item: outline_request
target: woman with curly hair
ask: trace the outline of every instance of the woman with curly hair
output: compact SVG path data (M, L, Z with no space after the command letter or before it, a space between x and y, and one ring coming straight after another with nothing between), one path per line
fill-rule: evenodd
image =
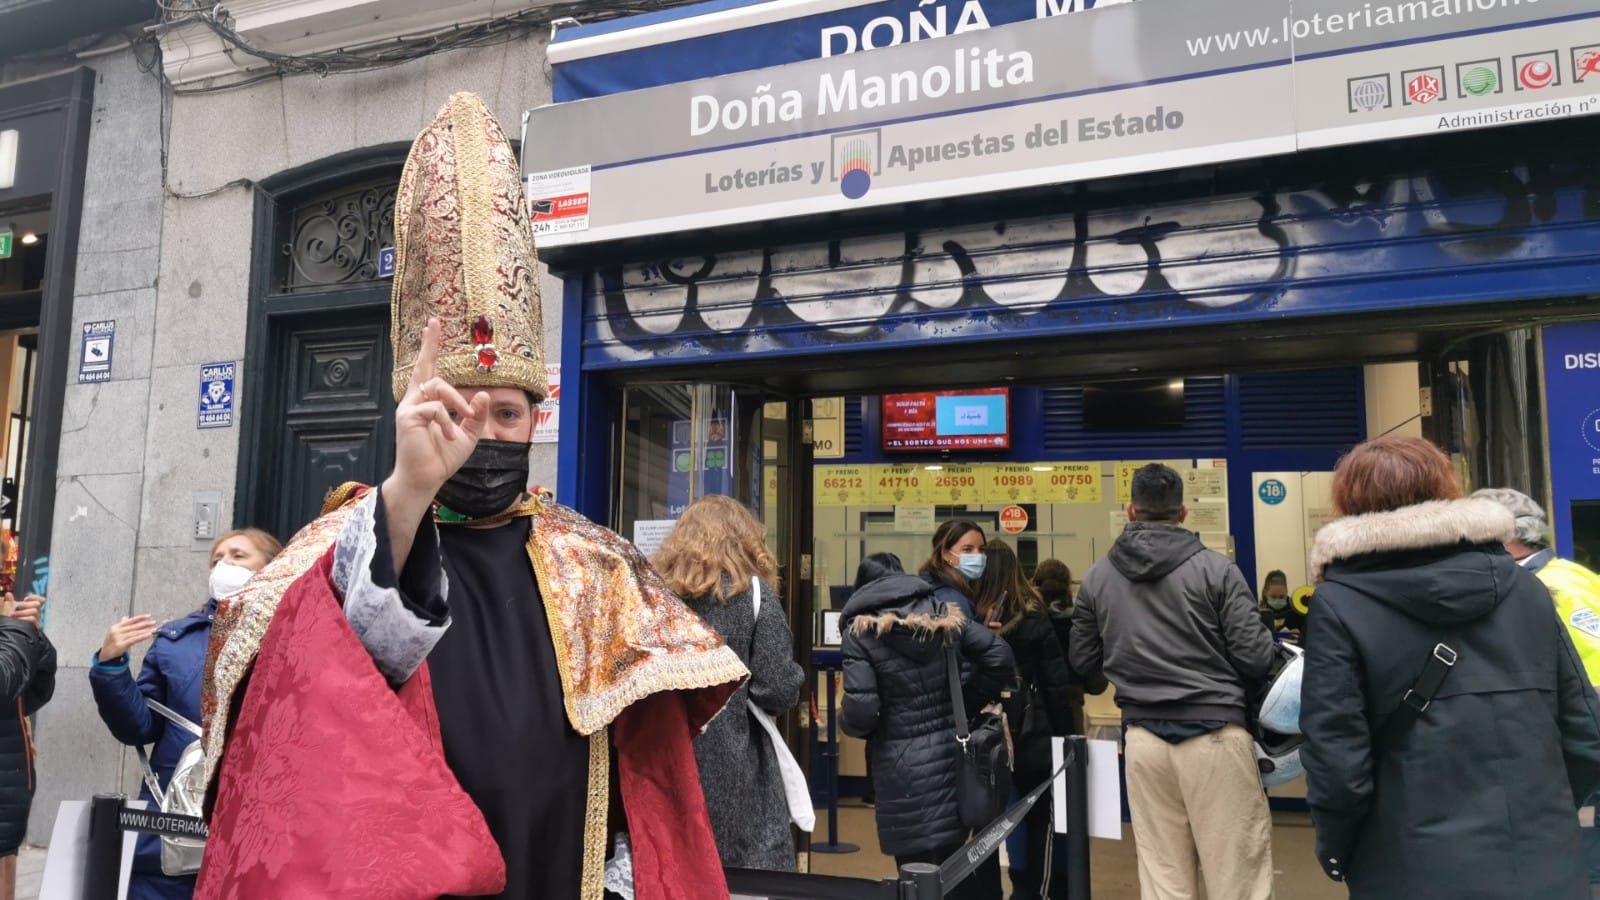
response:
M781 716L797 704L806 675L793 658L793 639L776 586L776 560L765 544L766 530L745 507L727 496L708 495L690 504L651 561L668 585L736 652L752 676L695 741L695 753L717 846L724 865L731 867L794 871L796 860L788 806L774 748L749 711L746 698L770 715ZM761 594L758 614L752 596L757 589Z

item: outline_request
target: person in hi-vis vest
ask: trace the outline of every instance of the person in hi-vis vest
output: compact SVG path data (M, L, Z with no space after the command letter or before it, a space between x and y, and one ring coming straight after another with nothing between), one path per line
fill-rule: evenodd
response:
M1477 491L1473 497L1495 501L1506 507L1515 517L1515 537L1506 543L1506 549L1519 564L1537 576L1549 591L1560 619L1567 628L1592 684L1600 688L1600 576L1578 563L1556 556L1546 537L1548 529L1544 511L1536 501L1521 492L1507 488L1490 488Z
M1557 556L1547 540L1548 527L1543 508L1530 497L1514 489L1492 488L1477 491L1473 496L1501 503L1515 516L1515 537L1505 544L1507 550L1519 564L1537 576L1550 593L1558 616L1567 629L1591 683L1600 691L1600 575L1577 563ZM1584 827L1585 851L1592 896L1600 899L1600 830L1593 819L1600 796L1591 796L1580 815Z

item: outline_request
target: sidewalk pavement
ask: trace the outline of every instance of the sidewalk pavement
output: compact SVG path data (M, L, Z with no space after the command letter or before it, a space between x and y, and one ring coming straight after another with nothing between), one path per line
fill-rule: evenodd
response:
M37 900L40 890L46 852L45 848L25 844L19 851L17 869L16 900Z

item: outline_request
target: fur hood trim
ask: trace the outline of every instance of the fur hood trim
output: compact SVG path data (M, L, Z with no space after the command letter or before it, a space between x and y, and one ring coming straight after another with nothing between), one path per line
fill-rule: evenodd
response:
M1503 543L1514 535L1514 518L1503 505L1478 498L1447 501L1431 501L1390 511L1345 517L1331 522L1318 531L1310 555L1310 575L1313 583L1321 583L1326 569L1332 562L1374 552L1421 549L1465 542L1470 544Z
M859 637L870 633L880 638L898 626L903 626L912 630L917 636L957 634L964 628L966 617L959 608L946 604L933 611L907 614L902 609L889 609L873 614L856 615L850 623L849 630Z

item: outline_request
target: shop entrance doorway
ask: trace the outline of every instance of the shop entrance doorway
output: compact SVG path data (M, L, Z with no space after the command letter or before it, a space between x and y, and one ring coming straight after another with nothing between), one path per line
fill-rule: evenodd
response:
M1209 546L1237 561L1257 592L1268 569L1285 569L1293 588L1304 584L1304 554L1317 529L1332 516L1327 480L1338 457L1353 444L1385 432L1430 435L1455 454L1463 471L1488 470L1472 386L1470 353L1316 359L1321 368L1287 369L1268 366L1210 373L1155 371L1182 386L1182 419L1097 426L1084 400L1084 386L1119 380L1115 375L1063 384L1008 378L978 381L975 364L946 369L944 382L932 370L835 367L821 380L850 387L836 393L777 376L731 384L687 380L623 385L610 506L614 526L649 549L687 502L706 493L730 493L757 511L784 566L783 596L795 635L796 658L813 669L812 694L786 723L798 757L838 758L841 841L861 846L860 853L804 856L811 872L878 878L894 870L877 846L864 742L843 736L835 749L812 742L810 724L826 736L827 682L813 660L838 649L838 623L861 558L875 552L894 552L912 572L929 556L932 531L947 519L967 518L1015 548L1028 574L1047 557L1067 561L1076 582L1105 554L1121 529L1131 472L1146 461L1164 461L1185 475L1192 527ZM997 382L1009 389L1008 438L1002 452L968 449L885 450L884 394L970 390ZM1280 888L1288 895L1315 899L1340 895L1315 867L1303 784L1272 791ZM1138 897L1131 831L1122 842L1095 842L1095 900ZM1110 691L1085 704L1089 736L1117 740L1122 720ZM1542 457L1540 430L1529 423L1522 456ZM1371 346L1423 343L1388 334ZM1439 348L1468 346L1442 336L1429 341ZM812 766L814 790L824 774Z

